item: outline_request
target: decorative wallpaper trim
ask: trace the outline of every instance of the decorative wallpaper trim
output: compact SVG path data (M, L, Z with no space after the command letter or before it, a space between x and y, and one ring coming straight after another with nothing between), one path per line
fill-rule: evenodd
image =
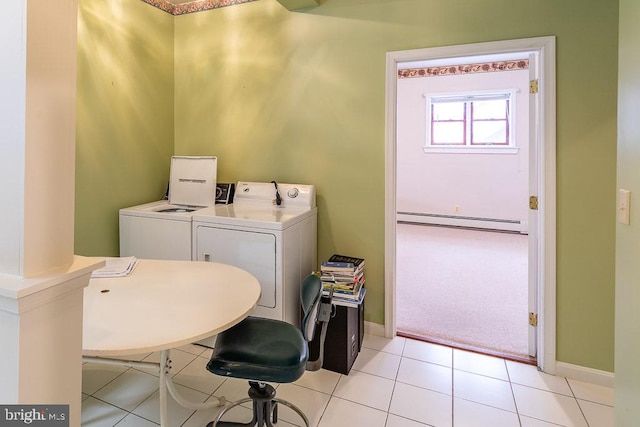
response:
M521 59L523 60L503 61L468 64L449 66L430 67L418 68L413 68L398 70L398 78L412 78L429 77L453 75L460 75L480 73L521 70L525 70L529 68L529 59Z
M197 0L187 3L176 5L174 5L165 0L142 0L143 2L162 10L175 16L185 14L198 12L235 5L254 1L258 0Z

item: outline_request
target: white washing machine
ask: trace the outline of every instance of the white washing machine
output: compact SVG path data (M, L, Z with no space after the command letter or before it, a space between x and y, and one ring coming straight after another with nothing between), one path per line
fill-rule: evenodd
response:
M317 269L317 213L315 187L311 185L253 182L238 182L232 205L219 205L195 212L192 218L193 234L193 260L227 263L251 272L259 280L262 290L261 297L252 315L281 320L298 325L300 321L300 284L305 277Z
M120 256L132 256L145 259L192 260L192 215L199 210L214 205L216 192L217 158L212 156L202 157L174 156L171 160L169 191L168 200L162 200L119 210Z

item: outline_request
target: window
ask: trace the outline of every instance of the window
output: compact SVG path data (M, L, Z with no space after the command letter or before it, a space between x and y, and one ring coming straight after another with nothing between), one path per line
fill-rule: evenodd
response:
M457 94L453 95L427 95L427 139L424 151L455 152L517 152L516 146L513 135L514 99L514 91L504 91L502 92Z

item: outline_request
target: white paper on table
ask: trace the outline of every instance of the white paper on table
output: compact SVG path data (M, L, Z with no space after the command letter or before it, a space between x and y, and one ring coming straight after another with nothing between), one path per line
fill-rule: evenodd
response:
M91 277L97 278L104 277L124 277L129 275L134 269L138 262L136 257L130 256L132 257L108 257L104 258L106 265L103 267L94 271L93 272Z

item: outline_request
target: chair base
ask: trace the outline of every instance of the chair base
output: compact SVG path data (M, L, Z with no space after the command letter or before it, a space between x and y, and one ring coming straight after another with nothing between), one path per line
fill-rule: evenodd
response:
M277 423L277 405L281 404L288 407L297 413L303 420L306 427L310 426L307 418L301 410L289 402L275 398L276 393L275 388L268 384L250 381L250 388L248 392L249 397L238 401L224 408L218 415L214 421L208 423L206 427L229 427L233 426L256 427L274 427L272 423ZM248 402L253 402L253 416L251 421L247 423L243 423L226 421L221 421L221 418L230 410L235 407Z

